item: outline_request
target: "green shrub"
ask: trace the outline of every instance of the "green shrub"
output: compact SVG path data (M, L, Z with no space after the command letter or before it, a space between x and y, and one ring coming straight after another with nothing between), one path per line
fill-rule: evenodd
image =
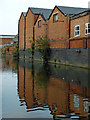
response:
M54 55L53 59L55 63L56 61L57 60L55 56Z
M36 50L37 50L44 61L47 61L49 56L49 42L45 36L44 40L42 37L38 37L40 38L36 41Z
M8 45L7 50L9 53L9 47Z

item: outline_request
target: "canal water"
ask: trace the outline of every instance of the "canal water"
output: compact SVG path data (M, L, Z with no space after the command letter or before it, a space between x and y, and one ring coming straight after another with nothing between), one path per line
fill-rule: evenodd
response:
M44 65L43 63L37 62L32 62L21 60L17 61L10 57L2 57L2 67L0 67L0 71L2 71L0 74L2 77L2 118L42 118L42 120L45 118L52 120L81 120L89 120L90 118L90 82L89 75L90 71L88 69L78 68L69 66L50 64Z

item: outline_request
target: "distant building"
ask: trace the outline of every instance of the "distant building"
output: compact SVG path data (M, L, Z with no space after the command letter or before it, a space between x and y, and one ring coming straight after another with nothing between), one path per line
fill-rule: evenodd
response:
M16 35L0 35L0 48L7 47L8 46L12 46L14 42L15 43L18 44L18 39Z

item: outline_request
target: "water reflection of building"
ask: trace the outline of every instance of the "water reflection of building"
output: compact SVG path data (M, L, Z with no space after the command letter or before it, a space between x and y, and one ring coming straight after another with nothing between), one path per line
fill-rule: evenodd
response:
M75 113L80 116L84 116L88 118L88 112L90 112L90 107L89 109L90 103L90 97L89 92L90 94L90 88L83 88L82 86L75 84L74 84L71 82L66 82L66 81L59 78L56 78L52 76L48 77L49 81L48 79L47 86L46 83L44 83L43 79L45 79L45 77L42 72L42 76L39 75L38 72L34 72L34 74L33 75L32 69L23 68L19 67L19 70L18 75L19 73L18 86L19 98L22 99L24 98L25 103L26 102L27 109L29 112L29 109L39 106L41 106L48 105L50 109L52 114L54 115L58 115L70 113ZM44 78L41 77L44 76Z
M26 70L20 67L18 69L18 74L19 72L18 77L18 89L19 97L22 101L23 100L25 96L24 95L24 91L25 87L24 89L25 82L24 84L25 78L24 80L25 75L24 70Z
M6 56L1 56L2 62L2 64L1 69L4 70L8 70L6 69L10 70L9 69L13 71L11 72L14 72L18 70L18 64L17 60L13 60L13 57L9 56L5 57Z

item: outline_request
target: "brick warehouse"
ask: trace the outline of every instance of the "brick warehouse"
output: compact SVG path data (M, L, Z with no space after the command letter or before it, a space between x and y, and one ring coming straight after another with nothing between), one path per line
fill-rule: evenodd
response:
M19 25L19 57L30 57L30 53L28 52L32 42L33 42L33 37L34 37L36 41L39 37L39 36L43 37L47 36L48 39L50 44L50 61L53 61L53 57L55 57L63 63L68 64L82 66L88 67L88 51L90 47L90 36L89 38L90 30L90 23L89 19L90 15L90 9L86 8L80 8L60 6L55 6L53 10L49 9L37 8L28 8L28 9L27 13L23 13L26 15L21 14L21 18L20 16L18 27ZM40 57L36 52L35 57L35 59L41 58ZM24 53L25 51L25 55Z
M14 43L18 43L18 39L17 39L16 35L0 35L0 48L4 48L3 47L12 45Z

